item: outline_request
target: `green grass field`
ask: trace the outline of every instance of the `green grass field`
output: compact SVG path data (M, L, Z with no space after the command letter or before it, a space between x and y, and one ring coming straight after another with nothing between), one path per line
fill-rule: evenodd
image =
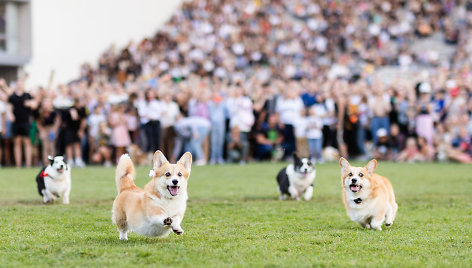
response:
M100 267L182 266L187 267L220 267L225 266L248 267L274 266L291 267L323 266L420 267L470 267L472 263L472 166L451 164L401 164L380 162L377 171L392 181L399 206L397 218L392 227L380 231L366 230L348 219L343 206L338 166L334 163L318 166L313 201L279 201L276 190L275 175L284 164L262 163L258 164L194 167L189 183L189 197L188 208L182 226L185 231L183 236L171 235L164 239L142 237L131 232L128 241L120 241L115 227L111 222L111 206L116 193L113 168L99 168L73 169L72 182L71 205L43 205L36 191L35 176L39 169L0 169L0 267L46 266L67 267L77 266ZM137 186L143 186L147 180L148 168L138 168Z

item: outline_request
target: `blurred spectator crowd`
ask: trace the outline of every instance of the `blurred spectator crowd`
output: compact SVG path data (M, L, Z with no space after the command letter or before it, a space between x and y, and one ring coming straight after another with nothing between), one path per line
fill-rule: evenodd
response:
M123 153L129 153L136 163L148 164L151 153L158 149L174 162L185 151L192 151L196 165L246 162L252 160L281 160L290 158L294 152L320 163L335 160L340 156L362 159L373 157L383 160L406 161L454 161L472 164L472 43L467 41L472 34L472 1L394 1L224 0L195 0L185 2L154 37L131 43L121 50L112 46L102 54L96 65L84 64L80 69L80 78L66 85L26 88L27 76L10 83L0 80L0 126L1 138L0 163L4 165L28 166L47 163L47 155L64 154L71 165L82 167L87 163L110 165ZM430 50L413 51L413 43L438 35L443 43L454 48L454 53L442 60L440 51ZM388 81L378 73L384 66L399 69L398 76Z

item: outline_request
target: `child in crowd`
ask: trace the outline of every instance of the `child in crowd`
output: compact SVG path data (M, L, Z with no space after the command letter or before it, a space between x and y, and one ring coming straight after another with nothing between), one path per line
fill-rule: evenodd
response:
M109 117L109 124L112 129L111 144L115 147L115 151L116 161L118 161L122 154L126 153L126 147L131 144L131 140L129 135L127 122L125 118L124 110L124 106L120 104L112 106L111 111Z
M93 153L91 159L92 163L97 164L103 164L107 167L111 165L111 154L112 154L110 146L111 134L111 130L108 126L106 122L99 123L96 139L94 139L94 148L96 148Z
M376 134L377 136L377 143L374 156L377 160L391 160L391 155L392 157L391 151L388 134L386 130L383 128L379 128L381 129L378 129Z
M242 143L239 129L237 126L232 128L230 134L227 146L228 160L229 163L242 162L244 158L244 157L247 153L248 148Z
M139 120L137 108L133 106L131 106L125 111L125 115L124 116L126 123L130 139L131 139L131 143L136 143L137 141L139 126Z
M278 114L270 114L268 117L268 122L264 123L262 128L256 134L256 144L257 142L256 155L257 159L261 160L269 158L274 161L281 160L284 154L283 148L282 146L284 138L283 131L279 126L278 121Z
M307 134L306 134L308 142L309 151L312 158L312 163L318 163L323 164L322 154L323 136L322 130L323 126L323 117L325 113L324 107L320 104L314 104L309 110L309 115L307 119Z
M406 142L406 147L399 155L397 161L402 162L410 162L422 161L423 159L420 153L419 152L416 139L413 137L409 137Z

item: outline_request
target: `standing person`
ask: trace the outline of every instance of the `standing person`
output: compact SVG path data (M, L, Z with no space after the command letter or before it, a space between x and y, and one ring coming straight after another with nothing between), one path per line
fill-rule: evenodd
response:
M224 100L219 91L215 91L212 101L209 104L209 109L211 125L211 151L210 164L216 164L214 163L222 164L224 163L223 154L225 139L226 106Z
M424 137L430 145L433 143L434 125L433 114L432 116L434 107L431 101L431 86L427 83L421 83L418 88L419 94L418 99L416 105L417 114L416 121L416 134L420 137Z
M89 115L87 119L88 131L89 149L90 155L89 159L92 159L92 163L95 163L94 159L94 155L99 149L99 145L104 145L99 142L100 134L100 127L102 123L106 123L107 119L105 115L104 109L101 105L97 105L93 108L93 112ZM106 139L109 140L109 138Z
M137 142L139 131L139 118L137 108L133 106L128 106L125 110L125 118L127 125L128 132L131 140L131 143L136 144Z
M255 121L253 110L253 105L251 99L243 94L243 91L238 84L234 91L234 97L227 99L227 106L230 118L230 128L238 127L240 131L241 139L240 139L244 146L249 146L249 133ZM243 164L248 161L248 156L240 162Z
M61 130L65 147L66 154L68 163L71 166L81 167L85 167L85 164L83 160L80 141L84 135L86 124L86 109L80 104L80 99L76 98L72 107L67 110L63 110L62 117Z
M7 128L6 109L6 105L1 99L0 102L0 168L2 163L2 158L3 154L2 153L4 149L3 142L3 137L6 133Z
M141 124L145 134L147 147L146 145L145 151L148 153L152 153L159 149L161 132L160 120L162 110L161 107L160 102L156 99L156 95L154 91L149 88L145 93L143 99L139 100L138 105L138 113L141 119Z
M309 115L307 121L307 135L308 145L312 162L321 164L324 162L322 158L323 140L323 135L322 131L323 127L323 117L325 116L326 112L322 104L314 104L309 110Z
M6 122L5 122L2 136L3 154L3 158L6 166L12 166L13 157L12 156L13 136L12 130L13 118L12 106L8 103L4 102L6 106L6 113L5 118Z
M374 144L376 147L378 144L378 140L377 131L381 128L387 130L387 135L390 128L389 115L390 109L391 111L391 106L389 98L385 96L381 87L373 89L374 95L369 101L369 107L373 115L371 122L371 131Z
M210 121L209 104L211 99L211 95L210 91L206 88L202 88L200 91L195 93L195 98L190 99L188 104L189 110L189 116L196 116L204 118ZM205 163L209 158L209 148L210 146L208 137L203 142L202 147L204 155Z
M280 120L283 125L284 125L283 129L284 137L285 153L284 157L286 158L291 156L296 149L294 130L295 121L296 122L300 116L304 106L302 99L297 95L297 92L294 88L293 83L290 83L290 90L286 90L284 96L278 99L276 106L276 110L279 114Z
M126 151L126 147L130 145L131 141L130 136L128 130L127 122L125 119L125 115L124 113L125 109L124 105L119 104L112 106L111 111L109 115L109 124L112 129L111 142L115 148L116 164L119 159Z
M175 134L174 125L180 112L177 103L173 101L173 94L169 91L163 94L163 100L161 101L161 105L162 111L160 120L162 127L161 144L162 144L161 148L163 153L166 157L170 158L172 155L174 144L174 140Z
M202 117L197 116L184 118L180 116L180 117L174 126L176 133L176 140L173 153L171 162L173 162L178 158L181 153L183 146L187 143L188 148L195 156L195 165L199 166L207 164L206 163L203 152L202 145L207 136L211 126L210 121Z
M29 93L25 92L24 82L20 80L18 81L14 91L10 90L6 84L5 80L1 79L0 82L0 87L8 96L9 94L8 101L11 105L12 103L14 119L12 128L14 143L14 151L16 167L22 167L22 145L24 146L26 166L30 167L32 163L32 149L31 140L29 136L31 111L37 108L37 103Z
M60 124L60 118L57 113L53 108L52 101L49 99L44 99L41 104L39 108L39 115L37 121L37 125L42 146L42 162L45 166L49 161L47 156L56 156L55 142L57 135L58 128Z

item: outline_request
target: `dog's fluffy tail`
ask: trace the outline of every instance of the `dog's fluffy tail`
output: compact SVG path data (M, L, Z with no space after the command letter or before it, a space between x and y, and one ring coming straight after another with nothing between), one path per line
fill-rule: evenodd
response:
M118 193L122 192L125 189L135 186L134 180L135 176L135 169L132 161L128 154L123 154L120 158L116 169L116 173L115 178L117 190Z

